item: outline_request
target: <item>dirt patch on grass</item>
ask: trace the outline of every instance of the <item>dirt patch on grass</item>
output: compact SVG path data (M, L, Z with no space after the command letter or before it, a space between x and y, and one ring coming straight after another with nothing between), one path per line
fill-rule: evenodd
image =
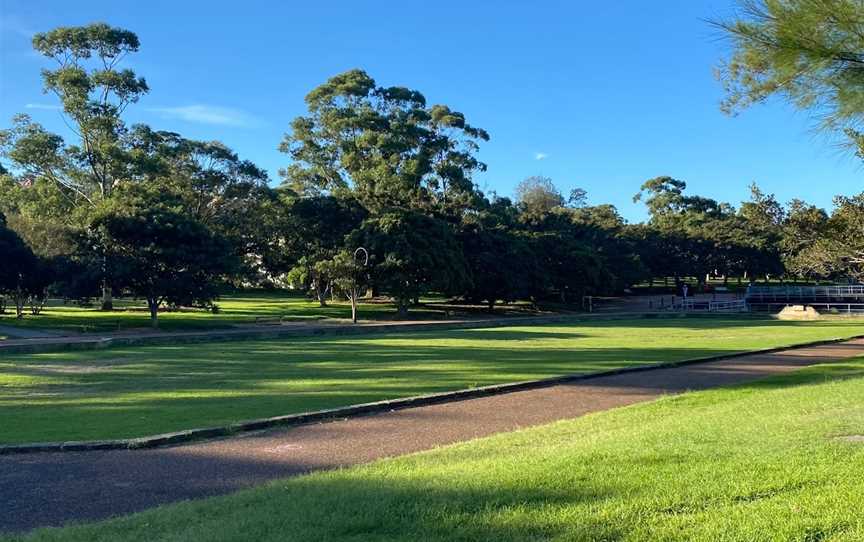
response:
M77 374L90 374L107 372L117 367L134 363L133 360L120 358L86 362L42 364L26 365L26 370L22 372L47 376L52 375Z
M845 442L859 443L864 444L864 435L846 435L844 436L836 437L836 440L839 440Z

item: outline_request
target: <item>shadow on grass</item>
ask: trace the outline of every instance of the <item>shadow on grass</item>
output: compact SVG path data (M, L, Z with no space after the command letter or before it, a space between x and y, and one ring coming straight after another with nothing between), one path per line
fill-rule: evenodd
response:
M756 380L740 387L760 390L786 388L790 387L823 384L830 381L839 381L864 377L864 359L850 362L846 361L834 361L811 367L805 367L797 371L764 379Z
M759 344L753 337L779 329L797 329L801 322L713 320L675 320L663 321L626 321L616 342L619 322L563 323L550 326L381 334L359 337L311 337L280 340L115 348L97 351L15 356L15 360L0 360L0 382L9 383L0 390L0 405L8 429L0 434L0 443L134 437L157 433L337 407L366 402L491 385L730 354L747 348L724 347L723 332L745 327L752 332L732 344ZM685 372L640 373L612 381L596 380L585 385L603 386L632 393L675 392L755 378L765 369L751 364L720 369L704 366ZM695 326L721 335L705 348L706 334L693 334L693 347L667 347L651 334L676 333L666 344L687 343L681 332ZM795 366L813 364L813 357L782 355L773 360L763 355L765 362Z
M220 532L220 539L347 540L535 540L556 536L561 526L512 522L506 519L507 513L534 514L553 509L600 501L612 495L593 483L570 486L526 484L513 479L477 484L461 484L448 479L402 480L385 476L324 476L274 482L258 489L205 502L184 502L175 510L161 508L158 526L146 519L131 530L122 526L125 540L145 540L166 528L180 534L189 529L190 540L204 532ZM0 515L0 531L19 532L41 527L66 525L71 522L88 522L134 513L160 505L223 495L290 476L309 472L310 465L284 459L271 461L231 456L184 454L179 449L102 453L99 461L85 461L38 455L26 462L0 457L0 476L7 476L14 468L19 483L0 486L0 499L15 513ZM618 534L614 526L583 518L580 527L586 535L603 533L615 540ZM92 533L81 532L86 540L110 539L118 534L95 525ZM59 497L74 498L75 506L62 505L60 501L45 503L45 490Z
M147 539L154 527L179 534L188 533L189 540L215 529L226 538L303 540L322 539L375 540L538 540L566 534L577 539L618 539L626 535L626 527L580 515L578 525L568 524L564 534L561 524L543 521L560 508L612 499L627 487L602 487L589 478L568 485L540 484L527 473L499 478L490 472L466 484L463 470L433 476L414 475L404 478L384 465L372 477L361 471L333 477L326 475L281 482L254 491L204 503L184 503L177 509L158 511L126 523L116 531L80 531L80 541L122 532L125 540ZM306 440L293 432L282 433L279 442L287 446L281 453L269 453L266 434L243 437L253 444L246 454L220 447L220 443L142 451L0 457L0 481L0 499L12 513L0 515L0 530L22 530L44 525L59 525L72 520L94 520L141 510L160 504L223 494L284 477L370 460L388 452L364 447L362 428L347 429L342 423L298 429ZM771 389L823 383L826 379L864 377L864 360L824 365L740 386L744 388ZM675 465L676 457L650 458L636 457L632 468ZM752 377L738 367L728 371L740 380ZM134 408L123 413L130 420L140 413ZM46 491L59 498L46 503ZM65 504L74 495L75 507Z

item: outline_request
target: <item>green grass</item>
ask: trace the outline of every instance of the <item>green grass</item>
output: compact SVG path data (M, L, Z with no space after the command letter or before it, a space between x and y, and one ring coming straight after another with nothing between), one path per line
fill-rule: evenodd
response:
M326 318L350 318L350 304L346 302L332 302L325 308L301 295L277 292L269 293L253 292L227 295L216 302L220 310L215 314L203 309L185 309L173 312L164 311L159 314L159 327L164 330L180 330L224 328L234 325L255 323L256 318L299 320ZM27 315L22 319L16 319L12 312L0 316L0 324L37 328L57 329L78 332L99 332L151 327L145 301L117 298L114 311L101 311L98 306L84 307L52 299L39 316ZM392 317L396 312L391 304L361 304L360 313L362 318L369 319ZM422 315L434 314L426 310L413 312Z
M657 363L864 334L862 321L802 322L742 319L676 318L670 319L618 321L344 337L296 337L291 339L142 347L121 347L104 350L0 356L0 411L2 415L1 443L134 437L203 426L221 425L243 420L484 385L598 371L639 364Z
M864 541L864 444L838 440L838 436L864 434L864 358L817 367L743 386L683 395L363 466L294 478L226 496L165 506L138 514L91 525L37 531L22 539L30 541L230 541L445 541L494 540L498 542L550 540L669 541Z
M318 302L299 294L285 291L266 292L248 291L224 295L216 303L220 309L216 314L204 309L185 308L175 311L161 310L158 320L160 329L167 331L218 329L244 324L254 324L258 318L273 322L279 319L286 321L302 321L331 318L346 319L351 317L351 304L344 300L328 301L327 307L320 307ZM4 325L37 329L51 329L79 333L120 331L139 328L150 329L151 323L145 301L125 298L115 298L113 311L102 311L98 306L84 307L52 298L39 316L33 316L28 311L22 319L16 319L13 310L0 315L0 325ZM405 319L441 319L450 314L480 314L489 318L484 306L450 303L444 297L430 297L420 299L420 305L411 309ZM362 320L395 319L398 312L391 302L360 302L359 313ZM515 313L532 313L531 305L525 302L496 306L495 316L505 316Z

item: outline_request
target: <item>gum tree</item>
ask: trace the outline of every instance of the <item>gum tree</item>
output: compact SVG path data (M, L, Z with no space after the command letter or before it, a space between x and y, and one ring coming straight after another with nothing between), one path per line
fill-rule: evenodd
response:
M101 23L79 27L62 27L33 36L33 49L54 62L54 67L42 70L44 90L58 98L68 125L77 141L69 145L58 135L50 133L23 114L15 118L11 129L0 132L0 144L4 154L16 168L30 176L46 179L56 184L67 199L87 215L111 198L117 184L128 177L129 157L124 141L128 131L121 117L125 109L148 91L147 82L132 71L120 67L122 60L139 49L139 41L135 33ZM103 286L103 309L112 309L111 285L106 282Z

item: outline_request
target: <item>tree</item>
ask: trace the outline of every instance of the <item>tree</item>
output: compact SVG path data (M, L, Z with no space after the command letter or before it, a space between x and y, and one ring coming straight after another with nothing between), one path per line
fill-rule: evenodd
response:
M418 302L419 297L431 291L447 294L461 293L469 280L462 249L448 222L416 212L404 211L390 213L365 220L359 229L350 235L347 242L347 248L363 246L369 251L372 283L394 299L400 314L405 314L410 304Z
M581 188L574 188L573 190L572 188L568 197L567 204L572 208L582 208L586 206L588 201L588 195L586 190Z
M814 270L808 254L808 249L824 241L829 236L829 216L824 210L801 200L794 199L789 204L785 219L782 225L782 236L780 244L781 252L784 264L788 271L805 277L811 277Z
M864 209L864 193L851 197L837 196L834 201L835 207L821 237L802 250L794 260L793 265L798 272L806 276L830 279L850 278L860 282L864 279Z
M726 96L722 106L725 112L734 113L777 95L799 109L811 111L820 117L822 126L831 129L840 127L855 128L864 118L864 19L864 5L858 0L740 0L738 17L713 23L730 38L733 48L730 57L719 67L718 74L724 85Z
M609 204L582 206L566 210L573 225L571 229L575 238L592 247L603 259L605 268L612 277L612 290L619 292L644 279L649 278L649 274L639 255L631 237L627 235L627 224L616 208Z
M515 190L516 200L522 211L527 217L541 217L558 207L562 207L565 202L563 197L558 189L554 185L551 178L539 176L533 176L524 179L518 184Z
M686 202L683 192L686 188L686 182L667 176L662 176L645 181L640 188L640 192L633 197L634 202L644 201L651 217L651 221L657 224L661 222L665 216L681 212Z
M366 214L356 201L349 199L339 199L333 196L321 195L311 197L297 198L292 201L285 203L286 207L278 226L281 258L279 262L270 261L270 269L279 272L287 272L287 278L292 285L301 286L314 293L322 307L326 306L326 300L332 286L333 277L330 273L331 266L321 264L330 261L345 247L345 237L359 227Z
M71 128L81 141L68 147L60 136L48 132L24 115L16 117L13 128L0 132L0 147L13 164L33 177L44 177L57 184L74 205L95 209L101 201L109 199L118 183L128 177L129 157L124 141L128 130L120 117L128 105L137 102L148 90L146 82L128 69L120 69L119 65L125 56L138 50L140 42L134 33L100 23L79 27L61 27L45 33L36 34L33 39L33 49L57 63L57 68L43 70L44 90L58 96ZM111 309L111 286L106 282L103 289L103 308Z
M786 212L782 205L778 202L773 194L766 194L760 189L756 183L751 183L750 188L751 196L750 200L742 203L739 210L739 215L755 228L761 231L766 235L777 235L786 217Z
M265 250L272 232L262 227L266 221L272 219L273 206L277 205L276 196L267 185L268 175L250 161L241 159L234 151L218 141L199 141L187 139L174 132L156 131L145 125L134 125L126 138L130 159L130 177L143 186L154 186L156 190L168 188L181 198L184 211L231 242L237 254L242 256L244 264L242 274L246 277L253 277L261 271L260 256Z
M3 263L0 267L0 297L11 297L15 304L17 318L23 318L24 308L31 295L39 295L41 283L40 262L30 249L16 233L7 227L5 216L0 212L0 259ZM0 305L5 311L5 300Z
M772 275L784 272L779 253L780 227L785 213L773 196L764 194L755 184L751 186L751 201L745 202L737 213L731 205L708 198L685 194L686 182L667 177L659 177L645 182L634 200L644 200L650 213L648 228L630 230L638 239L638 250L643 260L654 275L667 277L671 274L676 280L685 276L694 276L701 284L710 273L721 273L725 277L732 273Z
M529 244L523 236L500 227L492 228L473 227L462 233L462 242L468 271L470 275L469 287L466 291L467 299L476 302L485 301L490 312L494 312L495 304L500 300L506 303L530 297L537 293L536 286L542 280L536 257Z
M357 247L353 252L344 249L337 252L332 259L321 261L315 266L319 268L319 273L328 275L332 282L332 286L347 297L351 305L352 322L357 324L359 296L369 284L369 279L366 267L368 263L368 251L363 247Z
M647 224L634 224L626 228L623 233L624 237L629 241L634 248L634 253L638 256L641 263L645 268L649 285L653 285L655 279L663 277L664 285L668 286L668 277L677 277L686 274L684 258L681 252L682 243L680 236Z
M566 303L581 299L584 295L592 295L612 290L613 279L606 268L602 257L589 246L562 231L537 232L531 236L531 248L537 259L545 280L543 286L556 294L562 303Z
M10 175L0 177L0 211L6 214L8 226L19 234L39 257L51 258L73 252L77 217L75 208L56 184L42 177L17 179Z
M294 120L280 147L293 162L281 172L286 185L300 195L331 194L340 197L350 192L371 214L382 214L394 209L412 209L458 216L475 201L477 196L471 176L473 172L485 170L485 165L474 157L479 142L489 140L486 132L467 123L464 116L444 105L428 106L421 92L402 87L381 87L363 70L351 70L331 78L305 96L309 114Z
M93 234L90 247L111 257L113 263L111 277L115 284L146 300L154 329L157 325L159 307L165 304L176 306L210 306L218 294L214 281L237 270L238 260L231 247L222 237L214 233L199 221L177 210L178 201L166 200L149 202L145 205L124 209L113 209L96 217L91 227Z

